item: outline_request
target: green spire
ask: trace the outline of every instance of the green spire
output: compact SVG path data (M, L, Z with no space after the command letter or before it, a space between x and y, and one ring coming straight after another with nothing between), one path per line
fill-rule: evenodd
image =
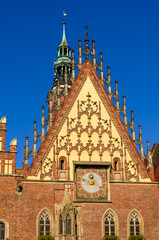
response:
M65 45L66 46L67 45L68 46L65 33L65 28L66 22L64 20L62 24L63 24L63 34L62 41L60 45L61 47L61 45Z

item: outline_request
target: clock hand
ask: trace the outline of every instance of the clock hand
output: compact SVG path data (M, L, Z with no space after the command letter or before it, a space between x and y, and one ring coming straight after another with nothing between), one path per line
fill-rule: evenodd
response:
M99 185L96 183L95 185L100 188L101 188L101 185Z

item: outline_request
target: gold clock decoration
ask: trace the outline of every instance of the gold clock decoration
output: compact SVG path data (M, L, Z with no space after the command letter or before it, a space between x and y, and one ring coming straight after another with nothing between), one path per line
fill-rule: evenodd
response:
M77 197L80 198L92 198L96 199L98 198L102 198L106 197L106 170L96 169L91 168L89 169L77 169Z

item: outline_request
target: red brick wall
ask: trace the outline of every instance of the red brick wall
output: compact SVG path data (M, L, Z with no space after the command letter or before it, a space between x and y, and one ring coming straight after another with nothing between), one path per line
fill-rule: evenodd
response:
M102 217L105 211L109 208L113 209L117 215L119 220L119 231L121 240L127 240L127 219L131 210L135 209L139 211L144 220L144 233L147 240L159 240L159 190L157 186L145 184L146 185L132 184L119 184L111 183L111 197L112 203L77 203L81 208L81 212L80 217L82 221L83 235L83 240L100 240L102 237ZM45 183L29 182L22 182L23 186L23 190L21 195L16 194L17 181L15 181L13 177L4 177L0 176L0 219L3 219L9 222L9 239L26 240L31 240L35 238L36 234L36 221L39 213L44 207L48 208L54 217L55 209L55 203L61 203L64 195L64 184L62 183L49 182Z

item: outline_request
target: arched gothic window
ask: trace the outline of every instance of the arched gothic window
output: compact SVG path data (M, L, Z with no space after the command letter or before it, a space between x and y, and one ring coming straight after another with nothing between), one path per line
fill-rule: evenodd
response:
M139 216L136 211L133 211L130 216L129 218L130 230L130 235L140 235L140 224L141 220Z
M115 219L114 214L110 211L108 211L105 216L104 221L104 227L105 235L115 236L115 229L116 231L115 226Z
M40 214L39 221L39 235L49 235L50 233L50 217L47 211L45 210Z
M6 236L5 235L5 224L2 222L0 222L0 240L5 240Z
M59 217L59 234L63 234L63 220L61 214Z
M71 218L69 214L66 216L66 234L71 234Z

